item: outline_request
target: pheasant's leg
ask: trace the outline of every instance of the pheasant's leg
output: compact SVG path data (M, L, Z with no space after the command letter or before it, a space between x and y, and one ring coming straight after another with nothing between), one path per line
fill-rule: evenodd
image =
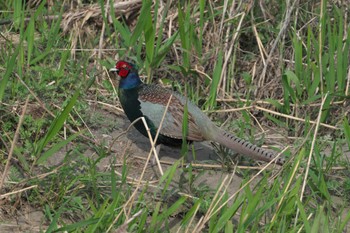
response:
M152 167L156 165L156 157L155 156L157 155L153 155L151 161L151 165ZM161 144L158 144L156 147L156 152L159 159L159 154L161 146Z

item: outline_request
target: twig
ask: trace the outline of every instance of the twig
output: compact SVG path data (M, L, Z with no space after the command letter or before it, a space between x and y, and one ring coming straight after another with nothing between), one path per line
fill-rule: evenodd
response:
M255 106L251 106L239 108L226 109L220 110L211 111L209 112L222 113L233 112L245 110L254 109L254 108L259 110L267 112L278 116L283 117L290 119L299 121L304 122L306 122L306 120L298 117L296 117L281 113L278 112L254 105ZM320 123L320 125L334 130L339 130L339 128L338 127L323 123ZM307 121L312 124L316 124L317 122L310 120L311 121Z
M117 107L113 105L105 103L100 101L92 100L85 100L88 102L92 103L96 103L104 106L111 109L116 110L123 113L124 112L123 109Z
M104 37L105 27L106 27L105 22L107 20L109 12L109 10L110 0L107 0L107 2L105 6L106 6L105 9L105 18L106 20L103 20L103 21L100 37L99 43L98 58L100 60L102 56L102 50L101 50L103 46ZM101 10L101 15L102 13L102 8Z
M12 142L11 147L9 152L7 161L5 167L2 177L0 181L0 191L2 190L3 184L8 172L10 164L15 147L18 139L21 126L23 122L26 111L28 105L29 99L29 95L28 95L21 115L18 123L17 128L15 132L14 138Z
M171 94L169 98L168 102L164 111L163 114L161 121L159 125L159 127L156 134L154 141L152 145L152 149L154 152L155 157L156 161L161 173L162 176L163 174L163 173L159 160L157 152L155 148L154 149L154 144L157 140L162 126L167 112L171 102L173 95Z
M219 102L244 102L244 103L248 102L256 104L262 104L273 105L272 103L267 101L261 100L255 100L239 98L240 99L230 98L217 98L216 101ZM320 103L311 103L307 104L307 107L318 107L322 104ZM341 101L335 101L331 103L334 105L339 105L344 103L345 101L343 100ZM298 105L291 103L289 103L290 106L295 107L300 107L303 105L298 104ZM348 81L348 86L350 86L350 68L349 66ZM284 104L283 100L278 100L278 103L282 106L284 106ZM345 96L349 95L347 94L347 90L345 93ZM349 87L348 88L349 90Z
M10 192L5 194L0 195L0 199L2 199L11 195L12 195L26 191L30 189L32 189L38 187L38 185L33 185L29 187L28 187L15 191Z
M254 106L256 109L271 113L272 114L280 116L291 119L299 121L306 122L306 120L304 119L292 116L280 113L264 108L258 106ZM320 123L320 125L331 129L338 130L340 129L338 127L323 123ZM317 124L317 122L313 121L310 120L309 123L313 124Z
M345 92L345 96L349 96L350 82L350 65L348 68L347 81L347 83Z
M328 92L327 92L324 97L322 101L322 103L320 107L316 125L312 142L310 151L309 153L307 165L303 182L302 189L300 196L300 202L302 202L306 185L306 182L308 175L310 167L312 155L313 153L316 141L317 134L319 129L322 112L324 103L327 98L328 94ZM298 208L296 216L296 221L298 218L299 212L299 208Z

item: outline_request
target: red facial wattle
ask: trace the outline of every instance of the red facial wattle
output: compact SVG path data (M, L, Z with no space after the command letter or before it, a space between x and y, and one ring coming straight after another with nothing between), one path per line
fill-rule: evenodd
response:
M130 70L125 68L120 68L118 74L119 76L123 78L127 77L127 75L128 75Z
M118 71L118 75L123 78L127 77L127 76L132 68L132 66L128 63L124 61L120 61L116 63L116 68Z

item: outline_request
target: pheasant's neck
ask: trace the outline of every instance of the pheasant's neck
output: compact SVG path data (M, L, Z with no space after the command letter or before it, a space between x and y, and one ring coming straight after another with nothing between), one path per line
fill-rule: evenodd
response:
M119 88L124 89L131 89L137 87L142 84L142 82L139 77L137 73L129 73L127 77L121 79L119 84Z

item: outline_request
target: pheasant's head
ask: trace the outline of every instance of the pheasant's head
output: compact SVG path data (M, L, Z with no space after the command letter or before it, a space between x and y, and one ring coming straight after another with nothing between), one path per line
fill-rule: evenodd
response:
M125 61L118 61L116 64L115 68L110 69L110 72L115 72L122 78L126 78L130 72L130 71L134 70L134 65Z
M134 65L125 61L118 61L116 64L115 68L109 69L111 70L108 71L117 73L121 78L121 80L119 84L119 87L123 89L130 89L135 87L141 84L142 83L138 75L137 69L136 69Z

